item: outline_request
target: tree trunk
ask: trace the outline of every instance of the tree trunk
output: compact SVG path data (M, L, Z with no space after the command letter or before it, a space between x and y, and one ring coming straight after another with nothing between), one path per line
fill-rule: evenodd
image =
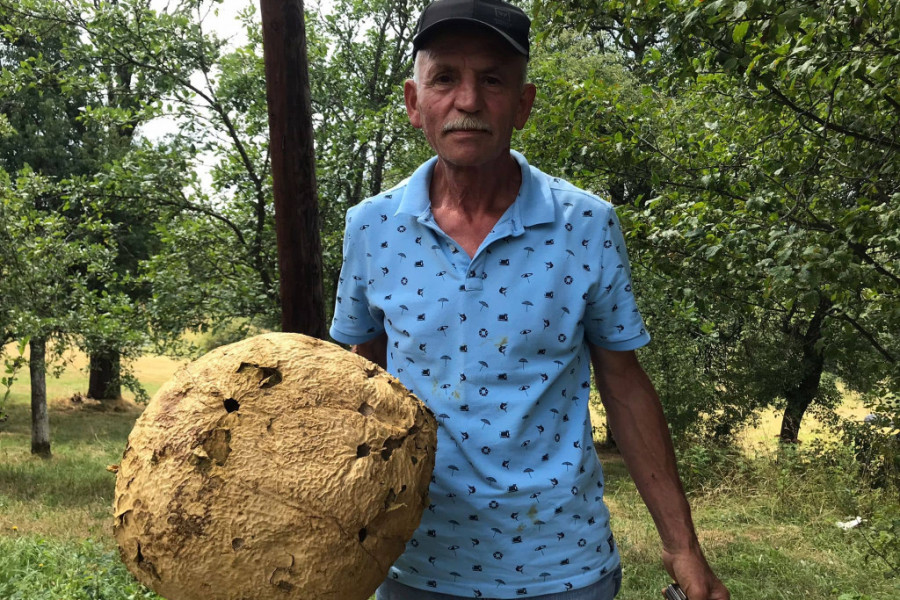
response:
M602 442L595 443L595 446L599 451L600 449L608 451L617 452L618 448L611 429L609 425L608 417L604 417L604 428L605 436Z
M821 378L824 368L824 356L817 346L817 342L822 338L822 325L830 304L827 300L823 300L810 321L806 334L802 338L802 357L800 363L800 379L798 384L784 391L787 404L783 416L779 438L782 443L797 443L802 419L806 411L818 394Z
M90 357L90 368L88 397L105 402L115 402L121 398L120 361L120 353L114 349L103 349L92 353Z
M30 358L29 363L31 382L31 403L32 427L31 452L44 458L51 457L49 418L47 406L45 357L46 339L34 337L30 341Z
M323 288L319 214L315 174L314 136L311 118L311 106L303 0L260 0L270 137L270 145L277 243L278 248L283 331L302 333L323 339L327 337Z

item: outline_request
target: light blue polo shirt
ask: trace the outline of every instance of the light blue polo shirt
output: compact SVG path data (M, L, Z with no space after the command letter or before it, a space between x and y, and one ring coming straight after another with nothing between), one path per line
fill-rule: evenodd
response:
M430 504L404 554L393 565L390 576L409 586L463 597L514 598L548 594L588 586L616 567L619 559L603 497L603 473L592 444L588 404L590 385L589 343L613 350L635 350L649 341L632 292L629 263L613 205L528 165L523 155L512 152L523 173L519 195L471 258L437 226L431 211L428 190L436 158L427 162L403 183L348 210L342 269L331 336L342 343L355 344L388 333L388 370L430 407L439 421L436 464L429 492Z

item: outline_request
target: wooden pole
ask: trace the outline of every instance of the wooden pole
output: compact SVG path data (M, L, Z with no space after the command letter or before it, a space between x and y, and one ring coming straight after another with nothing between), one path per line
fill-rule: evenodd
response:
M270 136L270 144L280 280L283 331L302 333L324 339L326 334L318 201L315 174L314 135L312 125L303 0L260 0Z

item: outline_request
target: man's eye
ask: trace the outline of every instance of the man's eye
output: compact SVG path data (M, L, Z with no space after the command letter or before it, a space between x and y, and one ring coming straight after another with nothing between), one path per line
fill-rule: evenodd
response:
M484 82L488 85L493 86L501 85L502 83L501 79L500 79L496 77L486 77Z

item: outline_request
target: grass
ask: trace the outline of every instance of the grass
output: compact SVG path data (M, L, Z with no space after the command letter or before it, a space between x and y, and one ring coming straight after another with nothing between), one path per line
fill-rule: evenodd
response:
M16 383L8 409L10 420L0 427L0 598L11 600L150 600L158 597L135 582L118 559L111 530L114 477L106 465L117 463L140 406L118 412L100 412L86 405L74 405L67 399L86 388L83 357L71 356L72 365L60 379L48 379L54 457L45 461L29 455L30 422L27 376ZM683 457L682 470L689 487L695 519L708 557L737 600L763 600L829 598L840 600L885 600L900 595L897 579L890 577L884 564L868 557L862 528L844 532L834 525L864 509L867 496L861 497L844 465L817 465L800 456L781 456L777 462L769 451L746 457L723 457L694 448ZM668 579L660 564L658 536L618 456L604 453L601 458L607 473L607 496L625 568L625 578L620 600L656 599ZM175 361L151 356L137 363L135 372L151 393L175 371ZM748 449L771 444L777 429L777 418L764 416L758 429L748 433Z
M112 537L111 509L115 477L105 466L118 463L127 437L141 408L127 403L118 412L100 412L90 404L72 404L71 397L86 390L85 360L80 354L67 355L68 367L59 379L47 377L53 458L44 461L30 455L30 409L28 372L24 372L14 385L7 410L9 420L0 426L0 598L6 600L147 599L158 598L135 581L119 560ZM162 357L147 357L135 364L137 375L151 394L173 373L178 363Z
M55 600L59 599L96 600L102 599L155 600L160 598L142 586L131 577L109 544L88 539L80 542L65 542L37 537L0 537L0 596L6 600Z
M778 497L778 481L771 480L771 494L762 487L768 468L762 463L753 480L742 485L729 480L730 489L701 494L691 494L691 501L700 538L707 556L736 599L784 599L835 598L848 593L851 598L894 599L898 592L896 581L885 577L878 565L867 561L865 544L856 531L846 533L835 526L836 521L847 519L840 508L819 502L811 494L818 485L800 486L793 492ZM651 598L665 581L658 565L658 537L625 472L610 473L607 497L626 569L622 598L628 600Z

